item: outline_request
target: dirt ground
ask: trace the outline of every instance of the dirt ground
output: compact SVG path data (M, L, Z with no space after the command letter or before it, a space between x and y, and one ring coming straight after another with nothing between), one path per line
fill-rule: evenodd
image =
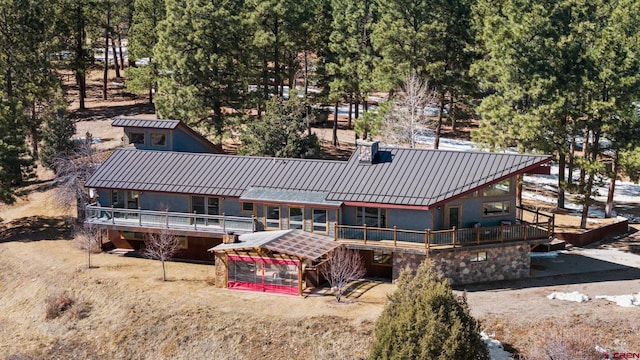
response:
M39 169L40 180L29 186L14 206L0 205L0 358L13 356L18 359L61 358L208 358L227 359L285 358L298 359L318 358L365 359L372 337L374 323L396 285L372 281L356 283L345 304L337 304L326 290L302 298L225 290L212 287L212 267L208 265L173 262L168 264L168 282L160 282L160 263L153 261L110 254L93 254L90 259L95 268L87 269L87 254L74 246L67 214L61 214L51 200L52 173ZM493 283L455 288L459 294L466 294L471 311L481 322L485 331L504 343L511 352L525 354L541 340L580 337L590 346L598 345L615 351L640 352L638 308L624 308L603 300L592 300L582 303L546 299L549 293L578 291L590 296L634 294L640 292L640 269L631 265L606 271L558 274L510 282ZM122 129L110 127L112 116L153 116L153 108L145 105L145 100L123 92L118 79L111 79L113 96L106 102L100 99L99 75L91 78L87 110L77 111L77 101L70 104L81 137L87 130L103 140L98 146L106 150L121 144ZM66 312L56 319L45 320L45 299L67 290L73 298L88 309L85 317ZM593 246L609 250L612 257L623 251L630 254L640 252L640 228L635 224L635 232L625 237ZM341 119L340 148L331 152L336 158L348 156L353 148L353 133L345 129ZM331 139L331 128L318 128L317 133L326 145Z

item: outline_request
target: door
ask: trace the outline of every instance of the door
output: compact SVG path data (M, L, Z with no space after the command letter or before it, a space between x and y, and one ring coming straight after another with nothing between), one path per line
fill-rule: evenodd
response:
M445 222L445 228L450 229L454 227L459 228L461 227L462 219L462 209L461 205L452 205L446 207Z

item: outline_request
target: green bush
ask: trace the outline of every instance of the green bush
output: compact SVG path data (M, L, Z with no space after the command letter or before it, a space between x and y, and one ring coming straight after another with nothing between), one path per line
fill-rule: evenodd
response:
M489 359L488 351L479 334L479 324L470 314L465 297L457 296L453 293L447 281L434 274L429 261L425 261L415 274L405 270L398 280L398 288L389 298L389 302L376 323L374 341L370 350L369 359Z

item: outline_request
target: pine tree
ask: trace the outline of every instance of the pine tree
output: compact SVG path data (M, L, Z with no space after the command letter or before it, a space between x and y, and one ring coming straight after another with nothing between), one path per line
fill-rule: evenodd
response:
M154 48L158 42L159 30L159 25L165 17L165 4L164 0L135 0L133 4L134 8L131 27L129 31L129 40L128 55L131 62L143 59L148 59L148 63L139 67L132 67L127 70L127 88L135 92L148 91L149 103L153 103L153 95L157 88L157 76L158 70L156 61L153 55Z
M61 90L60 90L54 99L51 107L45 118L43 133L43 140L42 149L39 155L40 160L44 166L52 167L53 164L57 157L70 154L74 148L71 138L76 132L76 128L74 122L66 116L66 102Z
M244 73L244 55L241 51L244 38L244 31L240 23L240 13L241 7L239 1L171 0L166 0L166 19L162 22L158 43L154 49L154 56L158 60L159 78L159 90L156 103L159 117L166 118L180 119L190 124L201 124L214 129L216 137L221 140L227 114L222 107L236 107L241 95L242 80L240 75Z
M433 273L430 262L426 259L415 274L405 270L398 280L398 288L389 298L389 302L376 322L374 333L375 337L369 355L369 359L455 359L459 360L472 359L489 359L488 351L479 334L479 324L470 314L465 298L454 295L447 281L440 278Z
M296 96L295 92L292 92L291 97L288 101L278 97L271 98L267 104L265 115L262 120L257 120L247 124L246 129L241 136L242 145L239 150L240 154L246 155L303 158L318 158L320 154L320 146L316 134L305 134L309 114L308 105Z

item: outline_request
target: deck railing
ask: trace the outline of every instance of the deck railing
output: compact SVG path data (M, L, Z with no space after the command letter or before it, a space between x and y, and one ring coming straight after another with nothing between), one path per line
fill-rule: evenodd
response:
M428 249L436 247L451 247L520 241L547 239L552 235L552 220L534 223L522 223L510 225L504 225L489 227L479 227L433 231L428 229L423 231L405 230L395 228L381 228L364 226L354 226L333 224L335 228L334 235L335 240L360 241L364 244L374 244L387 245L395 247L419 246Z
M225 233L232 231L253 232L257 231L257 222L254 216L250 217L240 217L221 215L211 215L162 211L117 208L89 205L86 209L86 222L94 224L115 225L150 228L166 228L174 230L188 230L218 233Z

